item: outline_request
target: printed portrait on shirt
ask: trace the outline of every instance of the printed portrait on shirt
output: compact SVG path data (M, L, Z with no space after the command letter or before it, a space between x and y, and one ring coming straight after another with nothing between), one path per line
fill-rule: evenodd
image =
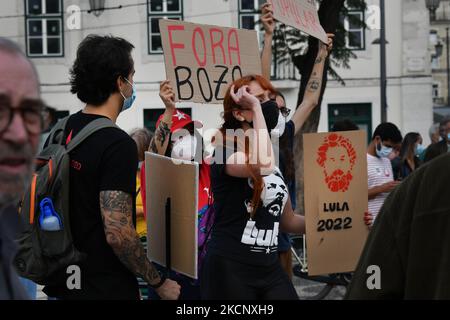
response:
M352 173L356 160L356 152L349 139L335 133L332 133L326 137L323 143L319 148L317 152L317 163L322 167L325 180L329 190L333 192L343 192L347 191L353 178Z
M276 168L275 172L272 174L263 178L264 182L264 187L261 194L261 205L266 209L269 214L276 217L281 215L283 211L288 198L288 191L282 176L278 168ZM247 208L247 212L252 213L253 207L251 199L247 199L244 204ZM249 186L253 189L253 183L251 179L248 179Z

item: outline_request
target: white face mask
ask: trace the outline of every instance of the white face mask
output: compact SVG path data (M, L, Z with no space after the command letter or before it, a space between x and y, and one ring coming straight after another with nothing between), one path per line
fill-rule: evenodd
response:
M191 135L186 135L181 137L176 141L175 141L173 145L171 157L175 159L191 161L194 158L197 146L197 139L195 136Z
M378 157L383 158L388 158L391 153L393 150L393 148L391 147L387 147L382 144L380 150L377 145L376 150L376 152L378 156Z
M278 121L276 127L273 129L272 129L270 133L272 137L281 137L285 131L286 121L285 117L280 113L278 119Z

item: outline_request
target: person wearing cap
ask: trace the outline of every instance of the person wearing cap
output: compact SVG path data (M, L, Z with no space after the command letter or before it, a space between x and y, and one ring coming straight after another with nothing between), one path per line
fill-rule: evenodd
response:
M155 134L150 145L149 151L155 153L176 159L185 160L189 161L194 160L199 163L198 204L198 212L199 226L201 220L205 213L212 204L212 198L210 192L210 166L203 158L203 141L201 135L196 129L203 126L201 122L192 120L190 116L183 112L176 109L175 102L175 96L171 83L167 80L160 83L160 94L161 99L165 105L165 112L157 119ZM200 299L200 287L198 281L177 273L172 273L170 277L178 282L181 286L180 300L196 300ZM145 162L141 168L141 192L143 199L146 199L145 176ZM149 296L150 299L158 299L157 295L150 291Z

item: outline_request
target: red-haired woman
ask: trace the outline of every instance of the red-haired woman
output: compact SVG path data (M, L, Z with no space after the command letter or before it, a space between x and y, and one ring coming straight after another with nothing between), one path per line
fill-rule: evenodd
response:
M277 253L279 226L284 232L303 233L305 226L303 217L295 214L292 209L287 186L280 171L276 166L275 157L270 137L270 130L275 128L279 118L279 108L274 98L277 92L268 80L261 76L253 75L235 81L226 93L224 101L224 122L214 143L216 147L211 168L211 179L216 217L201 277L201 294L203 299L298 299L296 291L280 264Z

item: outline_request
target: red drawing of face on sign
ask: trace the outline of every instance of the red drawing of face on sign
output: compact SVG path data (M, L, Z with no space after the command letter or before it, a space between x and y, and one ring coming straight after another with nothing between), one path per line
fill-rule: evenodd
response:
M351 181L353 177L352 175L352 171L356 161L356 153L349 139L337 134L333 133L326 137L323 144L319 148L317 152L318 157L317 162L323 169L325 177L325 182L331 192L344 192L348 190Z

